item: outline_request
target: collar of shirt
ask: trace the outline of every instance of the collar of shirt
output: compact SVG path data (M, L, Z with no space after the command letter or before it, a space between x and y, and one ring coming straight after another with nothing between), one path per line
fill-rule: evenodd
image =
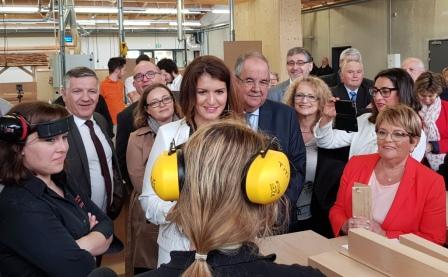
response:
M25 180L23 184L24 188L25 188L32 193L37 196L41 196L47 188L47 185L39 178L35 176L31 176ZM61 173L55 174L51 176L51 178L57 186L61 188L64 192L64 194L66 190L65 185L65 175L62 171Z
M352 90L348 88L344 85L344 86L346 90L348 95L349 95L350 92L353 91L357 93L358 93L359 87L353 90Z
M86 119L82 119L74 115L73 114L74 121L77 127L79 128L83 125L84 125L87 120ZM92 120L95 124L95 120L93 118L93 114L89 120Z

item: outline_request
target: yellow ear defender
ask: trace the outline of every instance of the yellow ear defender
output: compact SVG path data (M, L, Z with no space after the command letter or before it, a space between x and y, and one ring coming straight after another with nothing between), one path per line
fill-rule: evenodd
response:
M165 151L158 157L153 165L151 173L151 184L153 189L160 198L166 201L175 201L179 199L180 193L184 182L185 170L183 155L179 146L177 149L173 141L170 146L170 151Z
M270 149L270 144L267 149L260 151L249 163L242 179L242 187L249 201L256 204L269 204L279 199L285 192L288 186L290 178L290 167L288 157L282 152ZM169 151L164 151L154 163L151 174L151 184L156 194L162 199L166 201L175 201L179 199L183 184L185 175L185 169L183 155L181 149L177 149L172 142Z

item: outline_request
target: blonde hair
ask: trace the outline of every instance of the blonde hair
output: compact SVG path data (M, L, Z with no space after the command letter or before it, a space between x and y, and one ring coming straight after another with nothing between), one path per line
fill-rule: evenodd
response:
M395 126L402 127L409 135L411 141L417 139L421 136L422 126L421 120L418 114L411 108L406 105L400 104L394 107L387 107L377 115L375 126L375 128L377 131L382 123L387 123Z
M268 141L266 137L253 131L248 127L238 121L230 120L225 120L209 124L200 128L191 136L184 149L184 156L186 176L179 200L167 216L167 220L179 226L187 237L198 254L206 254L213 250L218 250L230 245L251 244L255 238L272 234L274 224L278 222L279 202L267 205L252 204L248 201L242 186L244 173L247 165L260 150L266 148ZM186 270L182 276L212 276L211 269L205 260L195 260Z
M314 76L309 76L307 77L300 77L295 80L289 87L283 98L283 103L295 108L295 94L297 89L300 84L306 84L311 87L311 88L315 93L315 95L318 99L318 109L316 118L316 122L320 117L325 105L329 100L332 96L331 92L327 84L319 78Z

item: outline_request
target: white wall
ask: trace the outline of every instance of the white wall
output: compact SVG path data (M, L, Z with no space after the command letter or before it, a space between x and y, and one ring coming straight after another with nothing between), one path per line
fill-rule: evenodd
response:
M401 55L401 59L411 56L419 57L428 65L428 41L432 39L448 39L448 0L373 0L365 2L304 14L302 18L302 25L304 37L304 47L311 51L319 66L323 56L331 57L331 47L350 45L360 50L363 55L366 74L367 78L373 78L377 72L387 67L387 54L397 53Z
M302 25L304 37L304 47L310 50L317 65L320 65L321 59L326 56L331 60L331 51L332 47L346 46L349 45L360 50L363 55L363 60L365 67L366 76L372 79L379 70L386 68L387 62L387 36L388 32L387 17L387 0L374 0L366 2L310 13L304 14L302 18Z
M95 35L93 32L90 37L81 37L81 53L94 56L94 63L95 69L107 69L107 63L110 57L119 56L118 43L118 35ZM176 35L140 33L131 33L126 35L126 41L129 49L183 49L184 45L179 43ZM11 33L6 37L6 43L9 49L28 47L49 47L53 48L59 43L52 33L37 34ZM32 81L32 77L21 70L17 68L10 68L0 75L0 83ZM210 54L214 54L214 51L218 51L217 55L222 55L222 50L212 47ZM193 59L193 51L187 51L187 60L190 61ZM0 45L2 48L5 43L5 38L0 36ZM71 53L68 47L66 52Z
M224 59L224 41L229 41L230 39L229 27L224 27L226 28L211 30L213 31L205 31L204 33L203 54L212 55L214 55L222 59Z

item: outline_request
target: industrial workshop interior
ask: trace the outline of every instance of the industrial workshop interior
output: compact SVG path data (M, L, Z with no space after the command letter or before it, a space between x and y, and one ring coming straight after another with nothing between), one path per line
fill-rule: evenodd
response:
M80 235L68 229L69 245L80 251L60 263L60 268L80 258L95 269L88 276L181 276L242 276L448 276L447 218L448 141L448 0L51 0L0 0L0 147L11 147L9 154L0 153L0 166L19 161L16 169L24 167L36 180L41 175L28 168L27 148L34 131L38 142L53 146L64 131L66 148L59 173L67 173L67 186L88 180L87 187L69 193L78 213L91 205L104 217L84 212L85 233L97 233L108 247L98 252L83 248ZM251 213L260 217L245 224L256 224L249 240L227 241L214 237L206 241L215 248L208 249L198 239L210 230L198 224L208 212L203 210L191 224L181 225L186 200L201 199L223 217L223 236L236 240L243 227L235 228L233 237L225 232L233 221L237 227L245 217L226 219L217 206L204 200L211 192L198 185L196 197L185 195L195 189L187 169L184 178L183 167L194 168L186 154L195 146L202 151L221 138L227 149L222 159L211 160L211 155L194 155L201 173L226 168L230 177L234 167L225 167L227 159L234 159L236 168L244 151L232 154L231 138L222 137L206 140L209 131L224 130L227 124L234 126L242 140L244 136L259 143L244 171L238 190L244 192L245 208L233 214ZM15 207L7 183L15 179L0 167L0 276L60 276L61 271L46 269L50 254L26 249L16 230L4 231L15 222L24 224L29 232L40 231L1 210ZM258 155L264 159L269 152L282 153L288 165L286 186L277 199L258 203L249 196L249 173ZM156 168L158 155L173 155L182 160L182 177L176 166L177 196L167 200L158 193ZM64 120L51 117L50 123L34 122L25 103L63 104ZM73 81L95 78L93 89L84 96L69 96ZM247 266L226 263L242 248L251 259ZM149 112L171 106L167 127ZM59 187L48 195L68 200L69 191ZM96 202L94 184L100 178L102 205ZM64 228L66 219L57 210L51 219ZM113 216L109 213L119 192L120 208ZM263 218L274 204L279 218ZM165 96L151 99L151 90L168 92ZM221 109L212 124L203 125L216 110ZM59 244L46 234L49 249ZM107 132L103 130L98 138L94 133L103 129L101 121L107 122ZM13 213L32 213L25 205ZM97 148L97 142L110 142L106 148ZM209 91L217 82L225 88ZM83 276L69 270L64 276ZM84 112L93 107L86 118L77 115ZM167 130L178 121L183 122L174 130ZM216 174L206 180L216 181L222 175ZM11 143L10 133L21 132ZM81 117L89 128L80 128ZM270 143L260 139L261 134L271 139ZM197 207L192 204L191 219ZM269 103L269 115L263 115ZM162 79L159 88L154 80ZM213 221L215 230L221 225Z

